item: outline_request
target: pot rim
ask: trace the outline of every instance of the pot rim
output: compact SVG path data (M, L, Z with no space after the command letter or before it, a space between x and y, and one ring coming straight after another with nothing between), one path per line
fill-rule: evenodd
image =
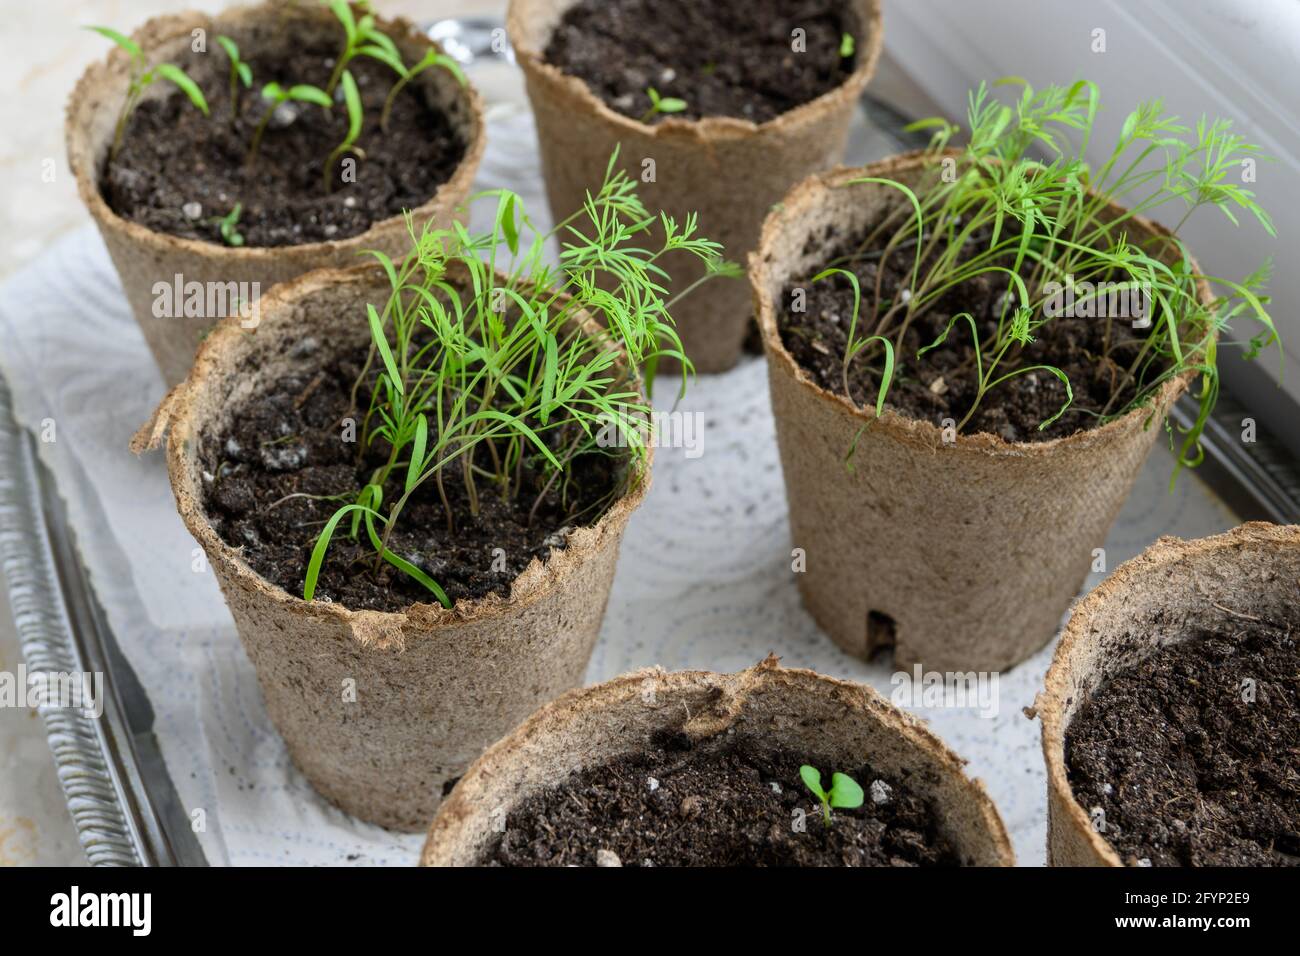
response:
M355 610L333 601L307 600L263 578L216 532L207 516L197 466L191 467L189 450L201 431L199 421L206 416L195 406L208 376L219 375L224 354L238 347L250 333L241 326L238 314L221 320L200 347L187 378L169 391L151 417L134 436L130 449L138 454L167 442L166 455L168 474L181 519L214 564L220 561L229 569L238 585L307 618L345 624L362 646L400 644L407 632L419 633L457 628L470 621L514 615L543 599L561 580L580 573L588 554L599 549L610 535L620 535L632 513L640 506L651 484L654 445L647 444L647 456L639 481L616 500L594 524L572 529L563 549L553 549L544 562L535 557L514 580L508 598L494 593L481 598L456 601L450 610L435 602L417 602L397 611ZM298 299L318 291L385 278L382 268L376 264L336 269L317 269L275 286L261 298L259 330L279 312L291 312Z
M776 323L774 302L766 287L770 269L765 260L793 209L803 210L816 203L823 193L860 177L888 178L893 173L913 170L932 162L937 155L923 149L896 154L860 167L839 166L807 178L794 186L778 206L766 216L757 248L748 255L747 269L756 315L771 373L775 374L774 362L785 374L837 412L878 428L905 444L929 447L943 446L943 430L929 420L912 418L887 405L878 420L872 406L855 406L845 395L822 388L784 346ZM1122 431L1148 427L1147 419L1167 410L1201 373L1189 369L1177 377L1168 379L1155 394L1152 402L1098 427L1041 442L1012 442L987 432L959 433L946 449L992 458L1025 459L1049 457L1063 450L1084 449L1105 443ZM1130 218L1137 227L1158 235L1169 235L1168 229L1145 217L1136 214ZM1200 299L1205 305L1214 300L1208 283L1204 278L1196 280ZM863 183L863 188L883 189L887 187ZM1200 271L1195 259L1189 257L1193 270ZM1111 202L1111 209L1122 208Z
M862 20L869 39L854 38L858 61L853 72L835 87L760 124L736 117L708 116L698 119L683 119L670 116L658 124L647 124L614 111L579 78L564 72L544 59L542 51L528 43L526 25L535 13L531 6L534 0L510 0L507 15L507 29L516 57L527 76L537 77L575 97L601 120L625 133L632 133L652 139L714 141L745 138L777 131L796 135L820 119L821 115L860 98L874 72L884 42L880 0L849 0Z
M893 725L909 746L927 752L945 773L955 774L964 782L967 795L976 805L1002 866L1015 866L1015 856L1003 821L982 780L966 776L964 761L919 718L895 706L870 686L824 675L809 669L781 667L778 657L772 655L743 671L727 674L704 670L667 671L658 666L635 670L591 686L572 690L538 709L512 731L485 750L459 779L451 793L443 800L431 825L421 855L420 866L450 865L446 855L450 838L472 818L484 785L508 767L515 754L531 747L535 740L551 733L556 725L571 726L581 723L586 713L642 696L646 681L653 681L662 692L695 686L720 691L726 704L723 716L699 715L686 723L691 736L713 736L731 727L749 695L758 687L778 683L789 693L804 693L817 684L832 687L849 696L848 706L858 707Z
M1121 591L1141 588L1157 580L1164 568L1195 558L1235 551L1246 545L1275 544L1300 550L1300 526L1277 525L1252 520L1224 533L1192 540L1164 535L1137 556L1123 563L1075 606L1063 631L1044 681L1044 687L1035 698L1031 713L1041 721L1040 741L1047 770L1048 788L1065 798L1062 803L1070 827L1084 836L1094 854L1110 866L1124 866L1117 851L1095 831L1085 810L1076 797L1069 782L1064 753L1066 727L1065 708L1075 695L1071 688L1073 673L1069 658L1076 648L1091 641L1091 621L1094 614Z
M126 52L115 46L105 57L88 65L70 94L65 109L65 140L68 158L80 198L96 222L122 234L156 255L174 255L177 251L222 262L235 268L270 259L302 260L306 264L317 262L325 255L351 251L360 252L374 244L377 234L403 225L404 213L373 222L364 231L348 238L282 246L229 246L154 230L117 214L106 202L99 185L97 147L90 142L85 122L78 122L80 109L90 90L122 85L130 62ZM473 84L457 85L469 108L465 151L450 178L440 184L432 195L411 212L419 218L431 219L450 197L469 191L487 143L482 98ZM217 25L233 18L244 19L276 15L281 8L269 2L230 7L214 15L192 11L151 17L129 34L147 53L161 44L173 41L200 27L214 33ZM377 16L376 21L388 34L442 50L405 18ZM314 9L304 8L304 12L319 15Z

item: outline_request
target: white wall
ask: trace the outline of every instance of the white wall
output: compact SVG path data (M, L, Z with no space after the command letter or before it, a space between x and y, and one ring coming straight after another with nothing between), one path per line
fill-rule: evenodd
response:
M1207 273L1241 280L1270 255L1274 261L1271 312L1286 345L1285 398L1272 383L1280 373L1276 351L1248 364L1233 354L1220 355L1224 382L1280 437L1300 449L1300 418L1291 402L1300 400L1300 265L1296 253L1300 227L1300 4L1294 0L981 0L884 0L885 46L923 89L955 120L964 117L967 90L979 82L1014 73L1037 85L1086 78L1099 84L1103 109L1090 158L1096 160L1114 142L1125 114L1140 101L1163 97L1167 110L1193 123L1201 114L1233 120L1235 130L1277 161L1259 164L1255 192L1277 227L1278 239L1273 239L1249 217L1237 229L1215 210L1200 209L1181 232ZM1105 29L1106 52L1093 53L1093 30ZM1181 217L1172 203L1163 216Z

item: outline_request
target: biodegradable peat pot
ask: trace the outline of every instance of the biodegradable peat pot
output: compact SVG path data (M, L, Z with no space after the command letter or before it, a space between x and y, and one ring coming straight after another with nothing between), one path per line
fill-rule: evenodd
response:
M649 471L593 525L570 530L566 545L541 562L535 559L514 581L509 596L457 602L450 611L437 604L415 604L399 612L352 611L338 603L306 600L261 578L213 528L204 505L201 453L221 435L236 410L285 376L318 368L325 359L318 352L293 348L308 336L332 349L362 348L369 340L365 305L385 301L391 288L382 269L367 266L316 271L275 287L264 299L261 324L251 335L233 318L219 324L200 349L188 379L171 392L133 444L135 450L156 446L168 429L167 467L181 517L208 557L256 671L269 714L285 740L293 760L322 795L354 816L392 828L414 831L426 828L449 781L458 776L480 752L539 706L580 683L601 625L624 528L649 486ZM344 703L341 692L345 680L355 680L356 702ZM447 272L450 283L469 281L454 267Z
M665 211L682 222L689 213L698 213L700 233L723 244L726 258L739 262L756 245L764 216L794 183L842 160L851 118L875 68L883 38L878 0L849 0L856 17L857 67L843 84L762 124L730 117L708 117L698 120L667 119L655 125L641 123L609 108L581 79L564 73L543 59L543 52L561 16L578 0L510 0L507 30L524 74L538 132L541 160L551 210L556 221L580 208L588 192L599 187L614 148L621 146L620 161L631 170L646 206L651 212ZM724 372L738 361L752 311L743 281L718 279L704 284L674 307L673 315L686 352L699 372ZM684 288L704 273L701 263L685 254L667 260L677 288ZM655 182L641 182L642 159L655 160Z
M1014 855L999 815L980 782L964 775L962 762L921 721L901 711L869 687L798 669L784 669L773 658L731 676L702 671L666 672L658 668L640 670L567 695L544 707L490 749L465 773L434 819L420 862L426 866L468 866L478 864L508 813L535 792L564 780L571 772L601 765L649 747L652 735L683 732L694 740L744 741L765 751L792 750L851 765L865 760L880 772L904 779L931 804L940 828L966 865L1014 866Z
M766 220L758 250L749 259L749 274L769 367L770 389L789 505L793 544L807 553L807 571L796 577L805 604L820 626L846 651L863 659L890 645L900 668L919 664L936 671L998 671L1025 659L1050 640L1088 573L1094 548L1102 544L1160 429L1156 423L1192 379L1192 372L1165 383L1152 409L1139 409L1102 427L1039 443L1010 442L991 434L962 434L946 444L940 424L906 417L886 406L881 418L816 383L782 344L776 314L787 282L819 268L824 230L832 225L845 236L865 227L898 193L884 186L846 183L863 175L916 183L926 158L913 152L857 169L838 169L802 181ZM1138 240L1161 230L1149 221L1135 216L1129 230ZM844 460L856 441L851 472Z
M98 227L121 280L127 299L169 387L185 378L199 343L218 320L239 310L234 294L215 299L216 313L184 318L156 317L157 283L173 286L176 278L230 289L256 282L264 294L271 286L316 268L354 266L361 251L376 248L396 257L408 250L411 241L401 214L374 224L363 233L341 240L271 247L234 247L157 232L117 215L106 203L99 184L129 81L130 59L116 47L106 60L88 67L70 97L66 121L68 159L82 199ZM301 42L303 35L341 35L341 28L325 6L270 4L233 8L213 17L196 12L152 18L132 35L151 62L173 59L190 50L193 30L204 29L212 53L189 72L201 84L216 74L225 76L229 64L213 38L222 33L237 41L244 59L256 63L259 55ZM444 69L426 70L416 81L459 131L467 147L457 170L426 202L411 211L417 223L433 220L447 226L469 191L486 142L481 102L475 90L463 87ZM393 38L407 61L418 59L433 44L405 20L380 20L376 24ZM168 83L156 83L146 92L146 99L181 94Z
M1300 527L1250 523L1223 534L1197 540L1162 538L1137 557L1122 564L1073 610L1033 710L1042 722L1042 746L1048 774L1048 863L1057 866L1123 866L1120 855L1092 825L1087 809L1076 801L1066 769L1065 737L1081 705L1117 674L1183 639L1189 630L1223 628L1225 621L1239 623L1253 617L1300 628Z

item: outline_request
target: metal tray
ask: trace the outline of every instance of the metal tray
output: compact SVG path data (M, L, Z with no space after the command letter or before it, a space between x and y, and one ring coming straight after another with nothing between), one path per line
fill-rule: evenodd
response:
M97 720L68 709L40 708L58 773L81 842L91 865L206 865L206 861L161 756L153 731L154 713L148 697L106 623L76 551L75 534L48 470L38 461L35 438L15 424L8 386L0 379L0 564L6 577L20 645L31 670L104 673L106 698L103 716ZM1195 475L1244 519L1300 524L1300 474L1286 450L1261 431L1255 444L1243 444L1236 437L1245 410L1225 392L1205 432L1206 461ZM428 31L466 64L491 57L513 60L510 52L492 53L491 40L495 20L463 20L434 23ZM863 102L863 122L855 129L849 152L850 161L861 159L864 141L882 135L902 149L916 144L902 131L907 119L870 95ZM1174 421L1185 426L1195 415L1193 403L1184 399L1173 411Z

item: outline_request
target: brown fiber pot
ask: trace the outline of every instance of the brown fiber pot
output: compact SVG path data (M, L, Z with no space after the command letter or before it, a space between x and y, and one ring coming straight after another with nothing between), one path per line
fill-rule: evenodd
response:
M1086 809L1075 801L1065 765L1065 733L1083 701L1114 675L1133 666L1190 630L1221 626L1227 610L1300 625L1300 527L1253 522L1213 537L1191 540L1163 537L1136 558L1124 563L1073 609L1034 709L1042 722L1042 746L1048 774L1048 863L1055 866L1123 866L1119 855L1091 825Z
M322 795L356 817L393 828L417 832L427 827L449 781L459 776L481 751L543 703L581 683L604 614L623 531L649 486L649 472L594 525L572 531L564 548L553 552L544 564L535 559L514 582L510 596L458 602L450 611L437 604L416 604L401 612L353 611L335 602L307 601L262 579L216 532L205 514L200 452L211 446L236 410L291 372L312 373L324 360L320 352L359 346L369 340L365 304L385 301L390 287L382 270L367 266L312 272L274 288L264 299L261 325L250 334L233 318L222 322L201 346L188 379L172 390L132 445L135 450L157 446L166 431L168 471L181 518L207 555L257 674L267 709L296 764ZM344 702L341 688L355 680L355 702ZM449 282L467 282L463 272L449 270Z
M795 182L842 159L853 111L875 69L883 38L878 0L851 0L856 16L858 67L842 85L763 124L727 117L709 117L699 120L668 119L650 126L613 111L580 80L543 61L543 52L560 17L579 0L510 0L507 29L525 79L537 127L543 171L552 213L557 221L581 207L588 191L599 188L612 151L621 144L620 161L638 183L639 194L651 212L664 211L682 220L692 212L699 214L699 233L724 245L726 258L739 262L756 246L764 216ZM752 308L743 280L714 279L695 290L672 309L685 351L700 372L724 372L738 361ZM695 259L682 254L664 259L680 290L704 273ZM655 182L642 182L642 160L655 160Z
M839 169L802 181L766 220L758 251L749 258L749 275L769 366L770 389L789 506L793 545L806 551L806 572L796 576L804 603L818 623L842 649L863 659L892 644L900 668L919 664L936 671L1000 671L1026 658L1050 640L1089 572L1093 549L1101 545L1161 429L1157 423L1193 377L1189 374L1167 383L1157 397L1153 411L1137 410L1102 427L1043 443L1013 443L989 434L962 435L945 445L940 423L907 418L887 406L881 418L815 383L781 343L776 312L788 277L809 275L819 266L821 231L832 224L844 235L866 226L897 193L885 186L844 184L863 175L916 182L925 157L912 152L857 169ZM1138 217L1129 224L1135 242L1160 229ZM858 438L850 472L844 458Z
M644 751L656 733L683 731L696 740L715 739L720 743L741 739L765 749L805 752L825 762L847 765L866 761L882 773L902 777L934 806L941 829L953 842L967 866L1012 866L1014 855L999 814L980 782L966 777L962 761L918 719L900 710L869 687L800 669L785 669L772 658L730 676L704 671L666 672L658 668L644 669L568 694L543 708L485 752L462 777L433 820L420 862L426 866L471 866L476 864L510 811L535 792L564 780L572 771L601 765L626 754Z
M66 122L68 157L81 197L97 225L119 275L129 303L168 386L185 378L199 343L218 320L238 310L234 304L216 314L190 318L159 318L154 313L156 283L172 285L179 274L186 283L258 283L263 294L273 285L315 268L353 266L362 250L377 249L399 257L411 244L402 215L373 224L367 231L348 239L281 247L232 247L159 233L120 217L107 206L98 185L129 80L129 57L116 47L106 60L89 66L69 98ZM238 43L242 55L256 66L259 55L307 35L342 33L340 25L320 4L269 4L233 8L213 17L195 11L148 20L133 36L152 62L173 59L191 47L193 29L204 29L211 57L191 74L202 84L211 71L226 76L227 61L214 40L217 34L228 34ZM426 71L417 81L462 133L467 150L453 176L425 203L412 211L418 224L432 219L446 227L468 194L486 142L480 97L472 88L464 88L444 69ZM419 58L433 44L405 20L379 20L379 24L394 40L408 62ZM167 84L159 83L146 96L181 95Z

